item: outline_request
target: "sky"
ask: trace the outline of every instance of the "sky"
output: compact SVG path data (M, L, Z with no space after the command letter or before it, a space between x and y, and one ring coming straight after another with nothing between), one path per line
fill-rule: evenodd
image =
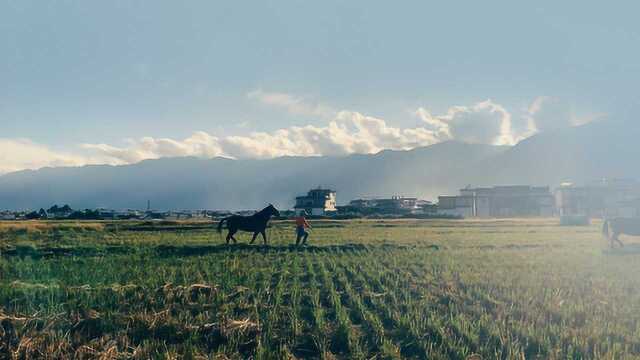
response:
M639 104L640 62L640 2L537 1L533 2L493 1L405 1L401 2L343 1L110 1L68 1L0 0L0 173L51 166L78 166L86 164L128 164L151 158L182 156L246 158L268 158L287 155L317 156L374 153L383 149L408 149L453 139L467 142L512 145L539 132L614 118L632 122Z

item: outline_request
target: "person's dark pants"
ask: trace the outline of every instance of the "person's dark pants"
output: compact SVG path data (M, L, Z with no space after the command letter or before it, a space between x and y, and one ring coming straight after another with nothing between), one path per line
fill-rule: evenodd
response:
M307 241L308 236L309 236L308 232L306 232L304 227L302 226L298 226L296 230L297 237L296 240L296 245L300 245L301 238L302 240L302 244L305 245Z

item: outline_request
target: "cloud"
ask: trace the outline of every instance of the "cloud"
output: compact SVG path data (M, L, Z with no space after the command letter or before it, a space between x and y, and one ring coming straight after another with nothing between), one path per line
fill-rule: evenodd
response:
M147 159L181 156L194 156L206 158L221 156L239 159L254 158L262 159L283 156L300 156L345 155L355 153L373 153L386 149L409 149L435 143L440 141L433 131L421 127L404 129L389 126L384 120L349 111L341 111L325 126L319 127L310 125L302 127L295 126L270 132L255 132L245 136L230 136L219 138L203 132L196 132L190 137L183 140L145 138L130 142L126 147L117 147L105 144L83 144L83 149L95 152L100 156L109 158L111 163L132 163Z
M575 119L563 104L549 97L538 97L517 116L513 116L505 107L490 100L483 101L467 106L452 106L443 114L435 115L425 108L418 108L414 114L423 121L417 127L401 128L392 126L382 119L351 111L334 112L324 126L293 126L268 132L253 132L245 135L219 137L205 132L199 131L184 139L144 137L126 141L122 147L103 143L91 144L81 144L74 153L58 152L24 139L0 139L0 173L24 169L35 169L46 166L76 166L88 164L108 164L117 165L134 163L147 159L190 156L209 158L218 156L239 159L265 159L283 156L318 156L322 155L339 156L357 153L375 153L385 149L406 150L450 140L457 140L472 143L511 145L538 132L577 123ZM329 107L312 104L292 95L279 93L268 93L258 90L249 94L250 98L258 99L262 103L283 108L288 112L304 114L330 114ZM514 118L521 122L513 122Z
M81 144L83 149L92 151L100 156L110 159L110 163L121 164L135 163L147 159L155 159L163 157L178 157L189 156L204 157L208 158L222 155L222 151L218 142L218 138L210 135L204 132L196 132L191 136L181 141L167 138L160 138L144 137L138 140L128 140L128 146L122 147L117 147L105 144Z
M266 92L261 89L257 89L248 93L247 98L251 100L255 100L264 105L273 106L285 109L289 113L295 115L313 116L327 118L333 117L336 113L336 111L325 105L313 102L302 97L286 93L274 92Z
M482 101L470 106L451 106L445 114L434 116L426 108L418 108L415 113L420 118L436 133L438 139L442 140L451 139L472 143L481 143L499 145L514 145L524 139L541 132L585 124L605 116L604 114L599 114L577 117L569 104L555 97L541 96L535 99L524 111L514 116L503 106L490 100Z
M535 99L528 108L525 115L529 131L533 133L543 131L548 131L567 127L580 124L579 123L569 105L557 98L548 96L540 96Z
M514 145L519 139L518 134L515 134L512 128L511 114L502 106L493 102L490 99L470 106L451 106L445 114L434 116L426 108L418 108L416 115L424 121L435 133L438 139L443 140L455 139L463 142L489 144L502 145Z
M0 139L0 174L26 169L35 169L50 166L50 167L69 166L78 166L84 164L89 160L80 156L55 151L26 139Z

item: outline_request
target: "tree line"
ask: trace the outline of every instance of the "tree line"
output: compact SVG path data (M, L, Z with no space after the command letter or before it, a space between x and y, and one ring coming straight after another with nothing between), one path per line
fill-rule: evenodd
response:
M60 218L75 220L100 220L100 211L88 209L80 210L74 210L67 204L60 206L56 204L46 210L42 207L40 210L31 212L25 215L25 218L31 220L39 219Z

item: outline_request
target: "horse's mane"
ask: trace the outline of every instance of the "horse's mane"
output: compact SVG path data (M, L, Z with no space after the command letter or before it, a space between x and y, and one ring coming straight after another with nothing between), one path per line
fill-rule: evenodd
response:
M264 217L266 214L269 208L273 206L271 205L270 205L266 207L253 215L253 216L258 217Z

